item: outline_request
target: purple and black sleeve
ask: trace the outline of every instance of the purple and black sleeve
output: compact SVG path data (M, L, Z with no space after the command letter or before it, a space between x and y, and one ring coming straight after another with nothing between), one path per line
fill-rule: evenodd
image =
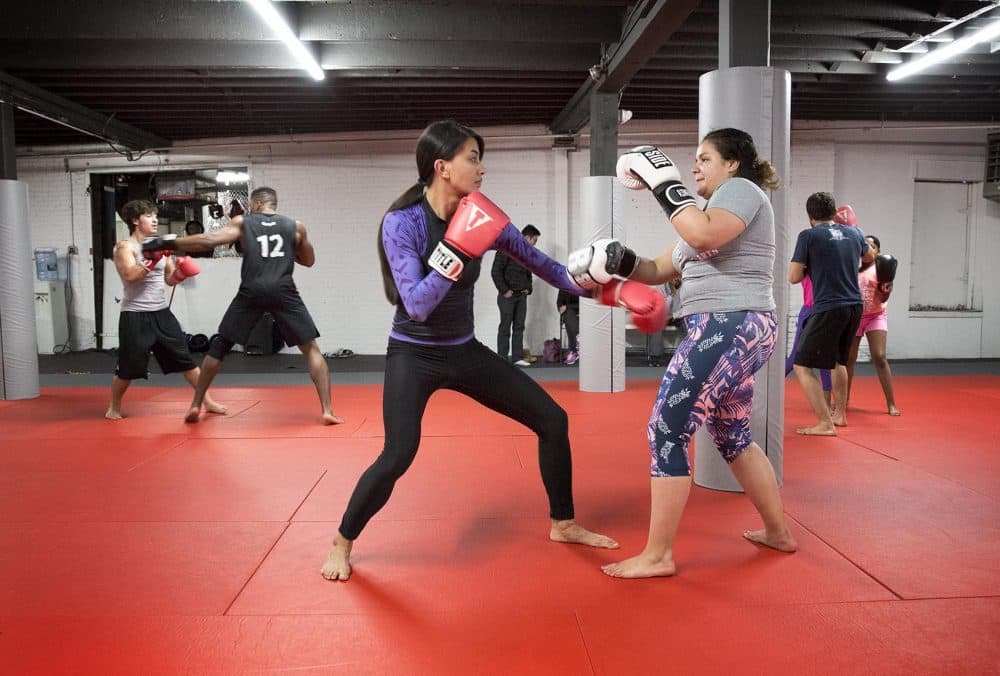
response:
M437 306L451 288L453 282L435 271L426 269L423 260L423 253L427 246L427 236L421 209L405 209L388 213L382 224L382 243L400 298L409 317L418 322L424 321Z
M527 240L513 224L508 223L495 242L493 248L509 255L534 274L555 288L583 297L590 297L590 292L579 287L572 279L566 267L551 258L534 246L530 244Z

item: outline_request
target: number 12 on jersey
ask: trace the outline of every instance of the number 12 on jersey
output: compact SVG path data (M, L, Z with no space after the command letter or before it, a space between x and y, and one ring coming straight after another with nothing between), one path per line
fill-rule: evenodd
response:
M261 235L256 238L260 245L261 257L266 258L284 257L283 245L284 241L282 237L278 234ZM270 242L272 246L269 246L269 240Z

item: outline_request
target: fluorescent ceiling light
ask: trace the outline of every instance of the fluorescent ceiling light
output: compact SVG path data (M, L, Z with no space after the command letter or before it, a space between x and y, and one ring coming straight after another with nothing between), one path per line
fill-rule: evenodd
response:
M302 68L306 70L315 81L325 80L325 74L323 70L310 53L293 32L282 16L278 13L270 0L247 0L260 15L268 26L272 28L285 43Z
M217 183L223 183L227 185L238 183L246 183L249 179L248 172L228 170L219 170L216 175L216 179Z
M989 41L1000 36L1000 19L971 34L932 51L901 66L890 71L886 76L888 81L896 81L915 74L965 52L980 43Z

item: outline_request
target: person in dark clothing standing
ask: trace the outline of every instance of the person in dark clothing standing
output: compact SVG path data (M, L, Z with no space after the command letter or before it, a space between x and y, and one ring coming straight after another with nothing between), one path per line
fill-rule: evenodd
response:
M500 356L507 358L518 366L528 367L531 363L524 359L523 338L527 305L527 297L532 291L532 275L525 267L504 253L497 252L493 264L491 274L498 291L498 304L500 312L500 321L498 331L497 351ZM520 232L532 246L536 245L541 233L534 225L528 224Z
M185 418L188 423L198 423L205 393L221 368L222 362L235 344L246 345L251 332L265 312L270 312L288 345L296 345L306 358L307 367L320 399L323 423L327 425L339 424L345 421L332 412L328 365L316 342L319 332L292 279L295 263L309 267L315 263L315 251L301 222L277 213L277 193L271 188L259 187L250 194L250 214L233 217L226 226L211 232L180 238L151 238L143 243L143 250L174 249L187 252L209 251L218 246L241 241L243 253L240 287L224 316L204 358L191 406Z
M579 360L579 296L560 290L557 296L557 309L567 332L568 348L563 362L567 365L575 365Z

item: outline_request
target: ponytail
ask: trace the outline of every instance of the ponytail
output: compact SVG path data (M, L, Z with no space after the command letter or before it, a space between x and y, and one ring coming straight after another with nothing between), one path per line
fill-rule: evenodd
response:
M776 169L772 163L768 160L758 159L754 166L752 181L765 190L774 191L778 189L780 185L780 181Z
M424 193L424 186L422 182L418 181L397 198L390 206L383 217L378 229L377 250L381 269L384 293L389 303L393 305L398 305L400 298L384 248L382 239L384 218L388 213L408 207L420 201Z

